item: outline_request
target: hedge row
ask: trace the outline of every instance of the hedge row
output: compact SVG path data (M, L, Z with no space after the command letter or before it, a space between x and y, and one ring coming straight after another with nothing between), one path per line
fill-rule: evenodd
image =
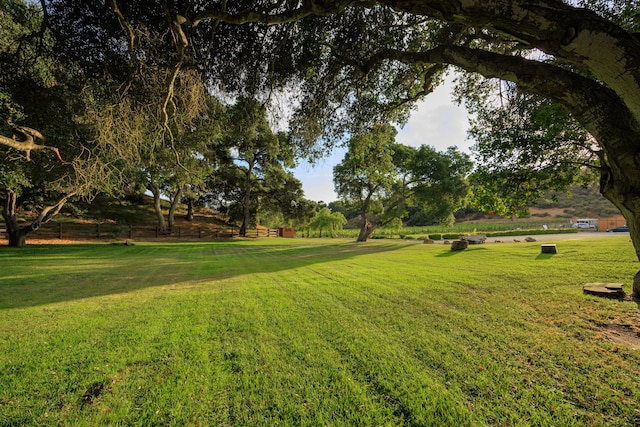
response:
M488 237L514 236L531 235L559 234L567 234L578 233L578 229L570 228L564 228L560 229L549 229L545 230L543 229L521 230L514 230L494 232L484 234Z
M565 228L561 229L546 229L513 230L481 233L483 232L476 233L490 237L516 236L531 235L558 234L566 234L577 233L579 229L570 229ZM470 233L451 233L441 234L435 233L437 234L429 234L427 237L423 236L415 237L408 235L406 236L400 235L400 238L409 239L416 239L423 240L427 238L433 240L453 240L458 239Z

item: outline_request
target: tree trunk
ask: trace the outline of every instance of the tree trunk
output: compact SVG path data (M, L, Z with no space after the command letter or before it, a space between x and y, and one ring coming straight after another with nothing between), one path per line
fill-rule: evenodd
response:
M243 199L243 220L238 234L242 237L246 237L246 233L249 221L250 221L250 207L252 186L251 181L253 173L253 161L248 161L249 165L246 174L246 178L245 193Z
M16 205L17 197L15 193L8 191L7 197L3 206L2 215L5 221L6 231L8 239L8 245L11 247L22 247L26 245L26 238L28 234L39 229L42 223L46 222L52 217L56 215L67 200L68 196L63 197L55 204L44 208L36 220L25 226L20 226L16 217Z
M148 189L152 192L154 199L154 209L158 222L158 226L161 233L165 233L167 229L166 228L165 220L162 211L160 193L160 189L152 182L148 182Z
M357 239L357 242L366 242L370 237L373 233L376 227L374 225L367 221L366 220L364 226L361 227L359 235Z
M8 239L8 246L13 247L24 247L26 244L26 238L28 234L32 231L31 227L20 227L16 221L15 217L8 219L5 216L6 232Z
M5 221L6 232L8 239L8 245L12 247L21 247L26 245L26 236L29 232L23 232L16 219L16 201L17 197L15 193L8 190L5 202L3 206L2 215Z
M640 261L640 193L635 189L640 188L640 183L631 182L635 179L640 166L639 165L626 173L620 173L617 168L603 168L601 172L600 187L600 191L602 195L613 203L620 211L626 220L629 229L630 237L635 249L636 256ZM640 270L635 276L633 280L633 295L640 299Z
M239 230L239 235L242 237L246 237L247 227L248 229L248 224L250 220L250 213L248 196L246 194L243 203L243 220L241 226Z
M185 217L186 221L193 221L194 219L194 202L193 198L189 197L186 201L187 205L187 213Z
M170 230L173 230L175 223L175 212L177 208L177 206L181 198L183 191L181 187L176 193L171 201L171 205L168 214L168 226Z
M362 201L360 215L361 222L360 227L360 232L356 242L366 242L369 237L373 231L373 225L367 219L367 214L373 193L375 189L369 188L366 190L368 190L366 198Z

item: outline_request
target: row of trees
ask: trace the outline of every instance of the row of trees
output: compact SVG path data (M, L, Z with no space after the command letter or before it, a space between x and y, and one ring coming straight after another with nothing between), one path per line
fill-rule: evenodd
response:
M55 216L67 200L79 197L90 199L99 191L120 197L123 193L149 192L153 197L159 230L174 228L176 208L180 202L186 202L191 213L195 204L207 204L228 215L229 219L240 224L240 235L245 235L248 227L257 221L259 215L304 223L314 214L314 203L304 199L300 182L290 172L296 161L296 147L288 134L271 131L265 105L254 98L239 97L226 105L206 90L196 70L151 67L141 61L133 74L125 72L132 64L121 64L115 70L124 76L118 82L112 73L106 77L95 77L92 64L75 61L55 53L60 46L46 22L47 15L33 4L13 0L5 5L1 16L6 37L2 50L2 62L10 72L5 74L2 82L6 131L13 131L13 137L3 137L3 152L9 161L4 163L2 192L6 200L3 212L11 246L23 246L28 234ZM336 190L345 203L358 209L361 230L358 241L366 241L377 227L406 219L409 209L420 212L427 222L452 222L453 214L466 200L468 188L465 178L472 165L466 157L452 148L447 153L439 153L426 145L415 149L395 143L396 130L393 126L377 124L349 139L347 156L334 170ZM343 217L322 211L311 221L310 226L329 231L342 224ZM19 224L18 215L27 208L36 210L37 220ZM163 198L171 202L166 220L161 207ZM41 131L15 125L26 120ZM36 139L44 140L44 132L51 145L36 144ZM149 37L148 43L161 43L157 37ZM60 115L52 118L52 109Z
M312 205L303 199L301 183L289 171L295 163L293 149L287 134L273 132L267 120L266 106L254 98L238 98L224 105L206 90L197 72L185 69L171 74L164 70L139 64L136 73L119 82L112 76L96 77L56 51L60 45L45 21L47 17L35 4L12 0L3 3L0 9L0 63L3 69L0 84L0 109L4 136L0 137L0 154L5 160L0 165L0 193L3 199L3 215L11 247L24 245L27 235L55 216L68 200L76 198L90 199L99 192L117 196L148 191L153 195L159 228L163 231L174 226L177 203L185 200L191 208L195 203L207 203L226 213L231 221L241 224L240 235L256 220L259 211L263 215L279 215L284 221L313 215ZM167 222L161 208L162 198L171 201ZM25 211L35 212L35 221L18 221ZM19 124L27 121L32 129ZM166 93L170 84L171 97Z
M441 0L304 0L288 1L163 0L99 1L42 0L38 7L18 0L1 0L3 73L0 79L0 96L4 128L2 146L19 150L32 160L3 165L3 180L20 183L20 191L6 191L5 217L10 216L14 201L28 193L45 194L44 187L59 195L39 221L43 221L69 197L90 194L94 175L108 181L123 174L130 159L139 159L143 173L155 173L146 162L189 170L182 145L204 126L196 122L209 116L204 100L213 95L230 103L245 97L272 106L285 98L290 115L288 139L295 155L320 156L347 135L364 135L378 123L403 122L414 104L433 90L450 65L470 74L459 82L460 99L477 109L480 158L502 165L489 165L474 184L485 189L488 204L496 204L493 195L500 189L503 207L508 210L510 191L523 195L536 193L538 186L558 186L589 169L600 177L601 191L625 215L640 260L640 143L640 25L638 0L525 0L452 2ZM113 113L118 133L103 138L98 124ZM511 135L492 124L518 122L509 114L520 114L524 119ZM30 169L47 172L46 182L30 182ZM497 187L492 184L501 177L506 183ZM59 148L61 162L51 147ZM37 141L42 133L49 142ZM635 289L640 293L640 274Z

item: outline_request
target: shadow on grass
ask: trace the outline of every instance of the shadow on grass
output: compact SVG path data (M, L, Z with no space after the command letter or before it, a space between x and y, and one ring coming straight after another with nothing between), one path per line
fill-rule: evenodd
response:
M547 260L555 256L557 254L549 253L541 253L537 255L536 260Z
M486 248L476 247L474 248L468 248L464 250L456 251L449 251L436 255L436 257L449 257L457 255L464 253L466 253L478 251L483 251L487 250Z
M274 241L270 244L253 241L244 241L177 243L144 243L131 246L108 244L37 245L21 248L0 247L0 309L18 308L128 292L151 287L222 280L238 276L285 271L321 263L343 260L363 255L387 252L406 248L407 244L374 242L362 244L344 240L335 242L323 240L311 239L295 242Z

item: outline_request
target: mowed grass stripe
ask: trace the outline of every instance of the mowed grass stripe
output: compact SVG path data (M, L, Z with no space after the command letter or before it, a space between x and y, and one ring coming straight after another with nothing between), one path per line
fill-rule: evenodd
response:
M537 245L492 245L450 256L445 246L382 242L360 245L345 241L277 241L142 245L131 248L102 246L47 249L58 264L46 260L39 248L21 253L21 258L40 269L32 277L47 276L49 280L22 284L14 252L0 251L0 263L11 279L0 281L0 424L151 425L628 425L636 417L638 353L607 341L597 328L612 319L635 319L637 306L582 296L579 284L583 277L629 278L637 267L626 241L619 239L596 248L584 242L563 243L560 255L540 258ZM94 275L74 272L73 263L83 266L98 259L107 264ZM69 256L68 268L58 265ZM68 273L76 283L62 280Z

